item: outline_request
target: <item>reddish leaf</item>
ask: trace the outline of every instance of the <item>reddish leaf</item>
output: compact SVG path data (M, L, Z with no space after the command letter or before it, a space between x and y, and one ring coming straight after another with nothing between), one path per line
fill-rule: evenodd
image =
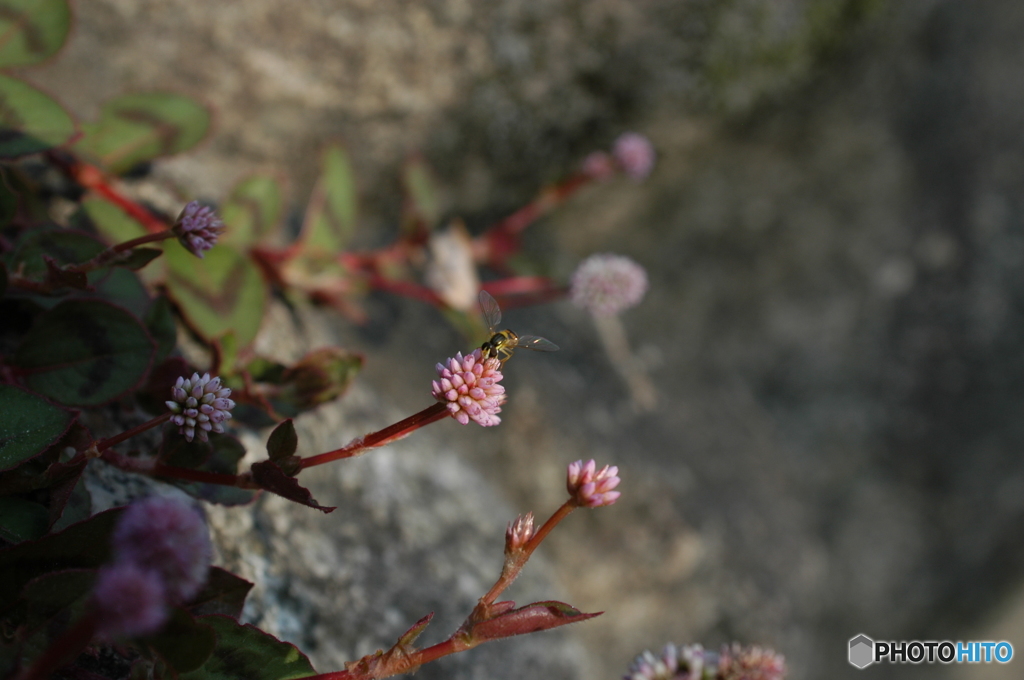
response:
M313 499L310 491L301 486L294 477L289 476L278 464L271 460L267 460L252 465L251 469L254 481L262 488L272 492L292 501L329 513L334 511L337 507L328 507L322 506Z
M210 567L208 579L201 592L192 599L187 608L193 615L198 616L214 614L221 614L237 618L241 615L245 599L253 584L219 567Z
M476 640L481 641L498 639L545 630L593 618L603 613L583 613L567 604L555 601L545 601L531 604L499 615L487 620L474 624L471 629L471 635Z

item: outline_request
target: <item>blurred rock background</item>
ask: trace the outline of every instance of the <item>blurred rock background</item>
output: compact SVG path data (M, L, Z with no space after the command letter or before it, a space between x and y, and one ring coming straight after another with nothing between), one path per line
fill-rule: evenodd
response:
M605 616L549 637L556 649L537 653L534 637L498 643L422 669L422 677L618 677L636 652L672 641L765 643L787 655L793 679L860 677L846 662L846 640L861 632L877 639L1010 639L1024 653L1019 586L1024 567L1024 435L1021 338L1024 326L1024 6L1016 0L679 0L311 1L92 0L77 3L77 29L59 57L24 74L87 120L110 95L163 88L196 96L216 110L216 131L200 150L156 165L152 177L193 197L221 200L236 179L256 169L288 176L295 210L300 210L317 175L318 151L326 140L344 140L359 172L364 246L387 241L398 217L398 165L409 152L424 152L446 188L448 213L481 230L629 128L649 135L661 156L654 174L640 186L626 180L585 192L530 230L530 245L547 271L565 277L586 254L615 250L645 264L652 278L649 297L623 318L639 366L656 386L657 406L646 412L635 404L586 315L565 303L506 313L510 327L547 336L564 348L556 355L517 356L506 379L511 396L501 428L484 430L446 423L316 480L319 501L344 507L329 517L264 502L249 515L214 511L222 557L261 582L251 616L310 651L320 670L385 645L431 607L440 610L437 636L457 625L499 561L503 523L529 508L542 515L560 503L564 464L581 457L619 464L624 498L612 509L576 514L554 535L518 601L559 597ZM276 319L266 345L287 354L303 343L339 342L368 353L367 368L351 400L305 420L303 445L329 447L426 406L433 363L461 347L459 338L432 309L374 294L367 327L355 328L325 312L293 326ZM869 671L877 678L1019 678L1017 659L1005 668L882 666ZM485 550L462 545L476 531Z

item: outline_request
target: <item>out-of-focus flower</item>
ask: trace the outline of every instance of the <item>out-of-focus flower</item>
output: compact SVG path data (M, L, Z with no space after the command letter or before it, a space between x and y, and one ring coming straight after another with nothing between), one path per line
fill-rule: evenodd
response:
M635 305L643 298L648 286L647 274L643 267L627 257L613 254L595 254L583 261L571 277L570 290L570 299L576 305L588 310L595 315L608 316L616 314Z
M223 423L231 418L230 410L236 405L230 398L231 388L223 387L219 377L211 378L207 372L201 377L195 372L191 378L179 377L172 389L173 400L164 402L173 414L171 419L188 441L192 441L197 433L200 441L208 441L208 432L224 433Z
M718 677L722 680L782 680L786 672L784 657L769 649L756 646L748 647L743 647L734 642L730 647L723 647L719 658L718 671Z
M613 504L621 494L613 490L621 481L617 475L618 467L605 465L600 471L596 470L596 462L592 459L585 463L581 460L570 464L567 470L567 489L570 495L577 505L592 508Z
M212 208L202 205L196 201L192 201L184 207L171 229L184 247L199 258L204 258L204 251L211 249L216 243L225 226L223 222L218 218Z
M432 395L440 402L445 403L450 414L461 424L467 424L471 420L483 426L492 426L500 423L500 419L496 414L501 411L500 406L505 400L505 389L497 383L502 380L501 363L497 358L482 359L481 349L464 356L459 352L445 364L436 364L439 379L432 382Z
M613 156L625 172L636 181L642 180L648 176L653 168L656 156L653 146L645 136L637 133L627 132L620 136L615 142L613 148Z
M112 539L115 563L132 563L142 569L152 571L160 577L168 599L172 603L188 600L196 594L205 583L212 556L212 550L206 525L198 513L185 503L174 499L154 496L133 503L127 507L114 530Z
M596 151L589 154L584 160L582 164L582 173L596 181L603 181L612 177L616 173L615 161L608 153L601 151Z
M159 574L131 562L119 562L99 569L93 594L94 604L97 615L97 634L105 638L146 635L157 631L166 621L169 613L164 584Z
M511 554L521 549L532 537L534 533L534 517L532 511L525 515L521 515L513 522L509 524L506 533L505 554Z
M768 649L757 647L741 647L737 642L730 647L723 647L720 653L706 650L700 644L677 647L671 644L666 645L660 657L656 657L651 651L645 651L634 659L623 680L783 680L786 671L783 657Z

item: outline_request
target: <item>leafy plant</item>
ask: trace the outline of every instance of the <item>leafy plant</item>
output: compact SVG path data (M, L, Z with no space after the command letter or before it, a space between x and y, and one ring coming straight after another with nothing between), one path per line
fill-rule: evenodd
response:
M15 76L0 77L0 403L0 623L0 673L29 680L72 670L100 646L123 661L126 676L160 678L382 678L488 641L578 622L595 616L553 600L518 606L497 600L551 530L575 508L609 505L617 499L617 468L578 461L567 468L568 500L538 529L530 513L509 525L502 572L459 629L442 643L418 650L413 644L431 618L420 619L391 647L319 677L300 650L238 620L251 584L211 564L206 528L185 505L150 499L95 514L81 477L92 459L172 483L202 502L242 507L265 492L329 513L297 479L304 469L366 453L444 418L495 426L506 395L499 381L517 336L498 334L474 351L439 364L433 404L399 422L320 455L300 457L292 418L342 396L363 365L363 357L339 347L320 347L289 366L252 350L271 291L325 303L358 323L361 296L372 287L432 304L480 343L486 327L477 306L481 266L498 277L482 287L506 304L533 303L565 297L568 286L516 270L522 230L582 187L623 172L637 179L649 173L654 154L644 138L624 135L612 154L596 153L568 179L544 189L535 201L472 239L459 226L439 230L442 214L432 173L420 157L401 168L407 199L393 243L366 253L349 249L359 223L353 167L342 146L327 147L299 237L290 243L283 226L285 193L275 176L245 177L216 212L193 201L173 217L131 200L120 191L114 177L162 156L186 151L207 135L210 117L203 106L180 94L153 91L119 96L104 105L97 121L78 121L50 96ZM0 0L0 69L29 66L54 55L66 39L71 15L67 0ZM643 275L601 265L574 285L579 304L604 311L636 303L647 285ZM83 409L101 412L113 403L136 405L153 417L113 437L97 438L79 421ZM246 449L229 431L233 411L253 425L277 424L267 443L267 459L239 470ZM209 365L193 367L177 352L177 323L205 344ZM117 446L152 429L140 457L121 454ZM68 219L55 220L50 202L56 194L76 208ZM52 185L54 172L64 177L64 187Z

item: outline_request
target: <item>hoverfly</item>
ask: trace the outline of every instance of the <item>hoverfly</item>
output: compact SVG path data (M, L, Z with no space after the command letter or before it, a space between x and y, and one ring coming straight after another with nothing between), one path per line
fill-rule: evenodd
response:
M493 297L485 291L481 290L479 296L479 303L489 330L490 338L481 345L481 353L484 359L496 357L504 364L512 355L514 349L519 348L548 352L555 351L559 349L554 343L542 337L531 335L518 335L510 329L496 330L502 319L502 315L499 305Z

